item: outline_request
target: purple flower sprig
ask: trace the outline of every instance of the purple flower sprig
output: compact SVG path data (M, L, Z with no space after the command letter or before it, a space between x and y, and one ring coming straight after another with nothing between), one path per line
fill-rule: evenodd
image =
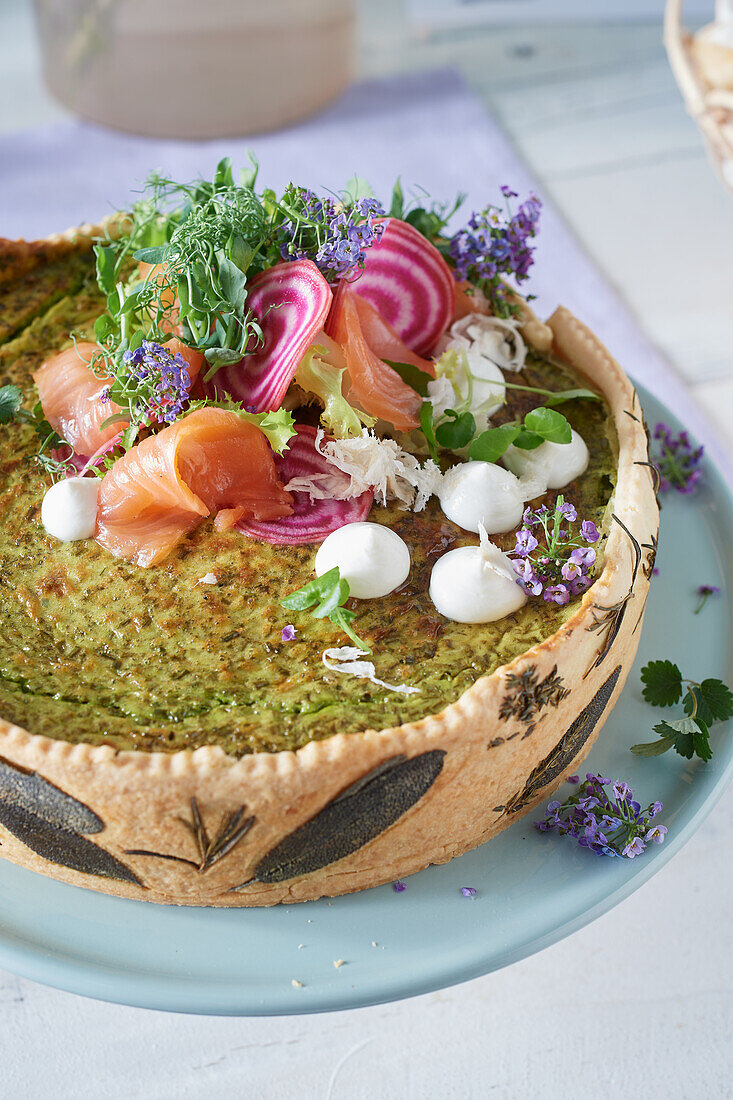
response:
M115 402L123 410L110 420L129 421L130 426L124 434L122 442L125 447L132 445L140 428L173 423L182 413L189 399L191 380L187 364L180 353L172 354L165 346L144 339L135 350L127 349L111 366L112 382L100 395L100 402Z
M627 783L587 773L586 778L564 802L553 800L548 803L545 818L535 823L535 827L542 832L556 830L560 836L569 836L599 856L634 858L642 853L650 842L662 844L668 829L662 825L651 825L652 820L663 810L662 802L651 802L644 810L633 798L633 791ZM612 784L612 798L604 789ZM577 777L571 777L571 781L577 781Z
M701 465L705 447L693 445L687 432L683 431L675 436L671 428L663 423L658 423L655 427L653 435L659 446L654 459L660 475L660 491L664 492L673 489L682 494L690 494L696 491L702 477Z
M285 260L311 259L330 281L354 277L364 263L367 249L380 240L385 225L375 220L386 213L376 199L368 197L342 202L334 198L321 198L311 190L292 185L286 189L279 206L286 216L278 231L281 258Z
M523 514L523 526L516 534L515 557L512 562L518 583L528 594L562 606L567 604L572 597L585 591L592 583L597 554L591 545L599 540L600 535L593 521L585 520L580 523L579 530L571 531L578 523L576 508L560 495L557 499L553 512L544 505L534 512L528 507Z
M491 205L478 212L474 212L465 227L457 232L450 240L448 248L448 259L454 266L455 279L476 286L483 291L497 316L506 316L513 312L508 299L508 290L501 276L510 276L518 285L526 280L534 261L534 248L529 242L536 236L542 204L533 192L512 214L510 203L518 194L505 185L500 189L506 201L506 209Z

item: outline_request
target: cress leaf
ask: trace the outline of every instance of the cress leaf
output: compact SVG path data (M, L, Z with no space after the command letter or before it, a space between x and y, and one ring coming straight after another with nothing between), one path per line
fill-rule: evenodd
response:
M578 399L589 399L597 401L601 400L600 396L596 393L587 389L577 388L559 392L546 397L543 404L547 407L553 407L571 400Z
M639 756L648 757L657 756L662 754L672 748L676 739L672 736L666 736L655 742L637 744L631 746L631 752Z
M545 440L543 436L534 432L524 429L520 429L514 443L515 446L524 450L533 450L540 446Z
M515 441L520 431L518 427L510 425L506 425L485 430L474 439L469 446L468 455L469 459L491 462L496 462L506 451L509 446Z
M526 414L524 422L526 429L541 436L543 440L560 444L570 444L572 436L572 429L566 418L560 413L548 408L540 406Z
M446 414L450 419L440 424L435 430L436 440L441 446L451 450L459 450L467 446L473 438L476 430L476 420L470 412L459 414L454 410L448 409Z
M9 423L14 419L22 403L23 396L21 391L18 386L10 384L0 387L0 424Z
M342 629L358 648L368 654L372 652L371 647L362 639L356 634L351 625L356 616L354 612L342 606L338 606L329 616L331 622Z
M384 361L397 373L404 382L424 398L428 395L428 384L433 380L430 375L412 364L404 363L385 359Z
M648 703L655 706L671 706L678 702L682 693L682 676L678 667L669 660L657 660L648 663L641 669L641 679L644 685L643 696Z
M726 684L718 679L711 678L702 681L699 687L699 695L705 701L714 721L723 721L733 717L733 694Z

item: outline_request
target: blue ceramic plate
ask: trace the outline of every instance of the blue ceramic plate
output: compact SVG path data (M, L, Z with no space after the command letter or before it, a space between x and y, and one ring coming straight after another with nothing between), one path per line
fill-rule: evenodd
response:
M139 1006L198 1013L261 1015L344 1009L423 993L498 969L546 947L598 917L643 884L683 846L718 800L733 770L732 725L715 727L711 740L715 755L707 765L671 754L642 760L629 753L630 744L649 739L657 713L642 700L638 670L650 658L674 659L691 678L717 675L732 683L731 592L726 579L733 574L733 502L723 479L708 465L704 486L691 498L665 495L657 577L653 584L636 667L586 764L589 771L629 779L642 805L659 798L665 805L659 820L669 827L668 840L633 861L600 859L569 841L534 831L531 816L516 823L495 840L445 866L431 868L410 878L403 894L388 886L336 899L261 910L186 909L122 900L64 885L0 860L0 966L36 980L92 997ZM694 617L695 588L705 582L724 590ZM649 422L676 420L648 394L644 402ZM474 900L461 896L462 885L477 889Z

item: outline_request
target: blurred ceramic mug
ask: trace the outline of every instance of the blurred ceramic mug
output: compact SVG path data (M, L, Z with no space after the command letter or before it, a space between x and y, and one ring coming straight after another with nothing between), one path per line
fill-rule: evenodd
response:
M347 86L352 74L355 28L354 0L34 0L45 76L49 89L64 106L87 119L144 135L178 138L210 138L241 135L283 126L318 110Z

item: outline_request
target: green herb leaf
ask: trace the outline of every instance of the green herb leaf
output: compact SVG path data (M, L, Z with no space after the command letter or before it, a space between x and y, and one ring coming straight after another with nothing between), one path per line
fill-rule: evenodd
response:
M632 745L630 751L636 755L644 757L651 757L660 755L669 750L675 743L675 736L668 736L654 742Z
M98 340L102 343L112 336L119 332L119 326L113 318L108 314L103 314L94 321L94 330Z
M437 463L438 459L437 450L437 444L433 416L433 408L430 402L424 402L421 409L421 429L426 438L432 459Z
M21 390L17 385L10 384L0 387L0 424L9 423L13 421L22 404L23 396Z
M706 704L713 720L718 721L723 721L733 717L733 693L721 680L712 678L703 680L697 687L700 697Z
M543 440L561 444L571 443L572 431L570 424L562 414L541 406L527 413L524 422L526 429L541 436Z
M641 679L644 684L643 695L647 702L655 706L671 706L678 702L682 693L682 676L678 666L668 660L657 660L648 663L641 669Z
M148 247L137 250L132 257L137 261L156 266L165 262L169 250L167 245L165 246Z
M117 277L117 251L115 247L97 244L93 247L96 258L97 281L100 291L107 296L114 291Z
M578 388L563 391L547 396L544 402L545 407L553 407L575 399L586 399L600 401L600 395L588 389Z
M338 567L334 567L320 577L314 579L295 592L281 599L281 606L289 610L296 611L311 610L315 618L329 618L332 623L342 629L358 648L370 653L371 649L354 631L351 625L356 614L343 606L349 597L349 586L347 581L341 578Z
M405 363L388 360L383 360L397 372L402 380L424 398L428 395L428 384L433 380L430 375L413 365Z
M476 430L476 420L470 412L458 413L454 410L448 409L445 414L450 419L441 423L436 429L436 439L440 446L452 450L459 450L467 446L473 438Z
M524 429L520 429L514 442L514 446L524 450L533 450L539 447L545 440L543 436L535 432Z
M468 455L469 459L491 462L496 462L505 453L507 449L516 439L520 432L519 426L506 425L488 429L478 435L469 446Z
M389 216L403 220L404 214L404 195L400 178L398 178L395 183L392 194L391 204L389 212Z

